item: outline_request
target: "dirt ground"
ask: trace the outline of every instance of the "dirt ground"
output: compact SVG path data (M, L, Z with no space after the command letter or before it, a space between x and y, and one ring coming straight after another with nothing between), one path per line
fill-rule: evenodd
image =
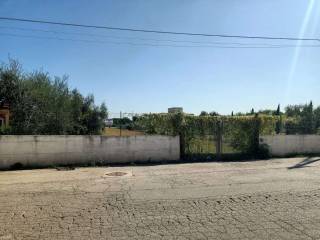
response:
M6 239L291 239L320 239L320 158L292 158L250 162L216 163L202 163L148 166L81 168L69 171L50 169L0 172L0 240Z

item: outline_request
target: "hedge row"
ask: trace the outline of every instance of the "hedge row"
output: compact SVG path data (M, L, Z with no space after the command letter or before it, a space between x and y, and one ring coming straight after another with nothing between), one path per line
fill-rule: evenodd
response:
M135 121L136 128L144 131L149 134L181 135L185 150L188 149L188 145L194 137L209 135L217 137L221 134L225 138L229 140L232 147L244 153L253 153L259 151L259 135L267 135L276 133L277 125L280 120L279 116L256 115L254 116L193 116L179 113L177 114L147 114L140 117Z

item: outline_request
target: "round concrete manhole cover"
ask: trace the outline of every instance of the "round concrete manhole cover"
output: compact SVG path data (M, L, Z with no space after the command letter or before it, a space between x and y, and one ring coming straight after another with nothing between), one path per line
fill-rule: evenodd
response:
M125 172L110 172L112 173L108 173L105 175L110 176L123 176L128 174Z

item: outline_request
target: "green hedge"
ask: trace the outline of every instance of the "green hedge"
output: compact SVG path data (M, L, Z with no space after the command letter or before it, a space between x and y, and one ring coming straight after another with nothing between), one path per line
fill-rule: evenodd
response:
M149 134L180 135L184 150L188 149L189 145L194 138L209 135L217 136L220 130L224 138L230 142L231 147L243 153L256 153L259 149L259 135L266 135L275 134L277 126L280 120L279 116L260 115L250 116L193 116L180 113L175 114L147 114L137 118L135 122L135 127Z

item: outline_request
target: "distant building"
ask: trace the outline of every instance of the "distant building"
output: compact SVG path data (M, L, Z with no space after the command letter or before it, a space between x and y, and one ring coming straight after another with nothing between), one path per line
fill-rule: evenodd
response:
M168 108L168 113L183 113L183 108L181 107L170 107L172 108Z
M113 124L113 119L107 119L105 122L105 123L107 127L111 127Z
M3 103L0 102L0 128L4 127L8 127L9 125L9 119L10 113L9 108L9 104Z

